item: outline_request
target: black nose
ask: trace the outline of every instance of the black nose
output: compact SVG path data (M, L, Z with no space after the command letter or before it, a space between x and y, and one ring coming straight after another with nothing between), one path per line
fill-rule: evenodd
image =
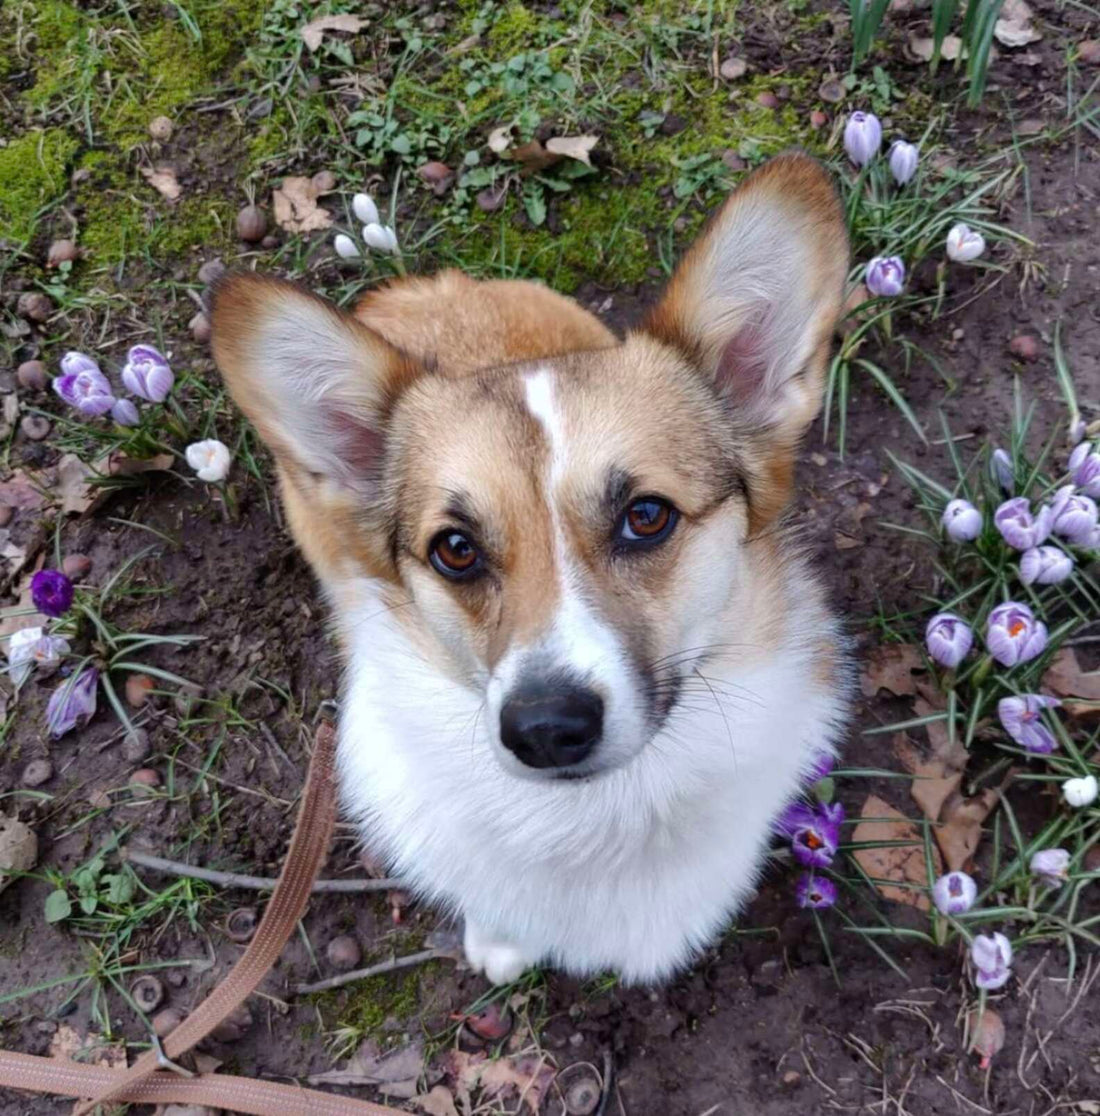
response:
M524 764L533 768L560 768L578 764L590 754L602 736L603 702L599 695L579 687L559 687L550 688L543 686L528 686L515 690L501 709L500 726L502 743Z

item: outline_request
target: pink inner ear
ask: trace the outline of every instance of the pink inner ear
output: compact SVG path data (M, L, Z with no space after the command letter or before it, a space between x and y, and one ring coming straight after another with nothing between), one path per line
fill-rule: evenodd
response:
M331 439L331 450L338 458L343 467L341 472L351 479L365 479L373 476L382 458L384 443L383 435L360 418L345 412L330 412L326 417L327 437Z
M760 402L768 389L767 376L769 369L769 329L771 314L766 308L758 313L727 341L721 352L715 374L715 383L719 390L737 406L748 406Z

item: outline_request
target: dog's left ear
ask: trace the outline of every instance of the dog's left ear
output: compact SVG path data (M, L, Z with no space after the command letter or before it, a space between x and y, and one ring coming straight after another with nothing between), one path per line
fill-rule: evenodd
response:
M682 352L713 381L721 393L767 444L763 451L787 456L819 410L830 338L841 309L848 266L848 246L842 209L826 170L811 157L798 153L778 156L747 178L716 213L680 263L661 301L642 327Z

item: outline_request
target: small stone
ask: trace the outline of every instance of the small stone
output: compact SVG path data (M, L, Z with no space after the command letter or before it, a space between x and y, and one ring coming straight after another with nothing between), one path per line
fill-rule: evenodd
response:
M776 94L770 91L762 91L755 98L757 104L767 109L771 110L778 109L780 102Z
M155 687L154 679L148 675L140 673L129 673L125 685L125 696L128 704L133 708L137 709L145 705Z
M788 1088L792 1088L801 1082L802 1076L798 1071L792 1069L786 1071L783 1075L781 1080L783 1085Z
M131 776L129 781L132 787L136 790L143 788L149 790L159 787L161 783L161 778L159 774L156 770L149 768L143 768L134 772Z
M51 761L47 759L36 759L28 763L23 772L23 784L27 787L33 788L42 785L52 778L54 771Z
M147 127L151 138L158 142L164 143L170 140L174 130L174 126L172 120L166 116L160 115L152 119Z
M50 245L47 255L46 266L50 269L58 267L63 263L73 261L79 256L79 251L74 241L70 239L60 239L55 241Z
M1077 57L1080 62L1092 65L1100 63L1100 40L1084 40L1078 46L1077 53Z
M91 791L87 798L88 803L94 810L105 810L111 807L111 799L109 793L102 788L96 788Z
M221 258L217 257L206 262L198 269L197 277L200 282L206 285L213 283L217 279L226 272L227 268Z
M62 572L72 580L77 581L81 580L89 574L93 564L90 557L82 553L73 553L65 557L62 562Z
M569 1045L575 1049L578 1049L583 1046L585 1041L583 1033L579 1032L575 1032L569 1036L568 1041Z
M8 505L0 505L0 527L5 527L10 522L14 515L14 508Z
M49 297L40 292L31 291L20 295L17 304L17 313L21 316L37 323L44 323L52 313L54 308L53 303Z
M188 323L190 331L195 341L200 344L207 344L210 340L212 332L211 324L209 319L205 313L200 311L195 314Z
M132 732L128 733L124 739L123 752L125 759L131 763L138 763L146 759L151 754L151 747L147 731L141 728L135 728Z
M335 188L337 184L336 176L330 170L325 170L317 173L312 176L311 183L318 194L326 194L332 192Z
M820 84L818 92L820 98L827 103L840 103L845 99L846 93L846 89L842 82L835 79L827 79Z
M30 360L20 364L17 369L16 378L20 386L31 391L42 391L48 386L49 382L45 364L38 360Z
M217 1042L229 1043L237 1041L244 1036L253 1024L253 1018L250 1010L246 1004L242 1004L226 1019L221 1022L210 1034Z
M266 235L261 242L261 247L268 251L273 250L278 247L279 242L277 237L273 235Z
M165 1037L179 1026L183 1019L182 1013L173 1008L165 1008L152 1017L151 1023L155 1034L161 1038Z
M476 196L476 203L483 212L494 212L500 209L506 198L506 187L500 187L483 189Z
M336 969L340 971L348 971L359 965L362 956L360 947L355 938L349 935L341 935L331 940L326 947L326 956L329 963Z
M192 710L197 700L201 697L203 692L202 687L192 683L188 683L179 687L173 699L173 703L178 714L182 717L188 716Z
M268 228L267 216L261 208L255 205L250 205L243 208L238 214L236 221L236 227L237 233L241 240L250 243L260 242L264 237Z
M51 430L51 424L48 419L43 416L34 414L27 414L21 420L20 427L24 435L32 441L42 441L48 436Z
M810 112L809 121L812 128L816 129L820 129L828 124L829 118L827 114L820 110L814 110Z
M1040 353L1038 340L1034 336L1027 334L1018 334L1011 339L1008 347L1011 354L1026 362L1033 362L1038 359Z
M737 80L745 75L748 67L747 63L744 59L737 57L727 57L721 64L719 68L719 74L724 80L731 81Z
M722 156L722 161L726 167L732 171L743 171L747 166L746 161L740 156L736 150L731 148L726 150Z

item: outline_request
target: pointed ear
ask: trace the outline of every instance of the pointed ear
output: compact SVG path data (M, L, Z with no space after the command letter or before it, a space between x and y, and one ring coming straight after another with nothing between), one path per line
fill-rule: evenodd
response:
M801 153L778 156L747 178L716 213L680 263L661 300L642 328L678 349L715 382L720 392L762 437L776 441L775 449L790 449L819 410L830 337L840 313L848 265L848 245L842 210L829 176L817 161Z
M284 468L294 475L307 473L368 494L372 493L383 451L383 424L394 399L420 372L418 366L379 335L329 303L288 282L246 273L227 275L213 291L212 342L213 355L232 396Z

